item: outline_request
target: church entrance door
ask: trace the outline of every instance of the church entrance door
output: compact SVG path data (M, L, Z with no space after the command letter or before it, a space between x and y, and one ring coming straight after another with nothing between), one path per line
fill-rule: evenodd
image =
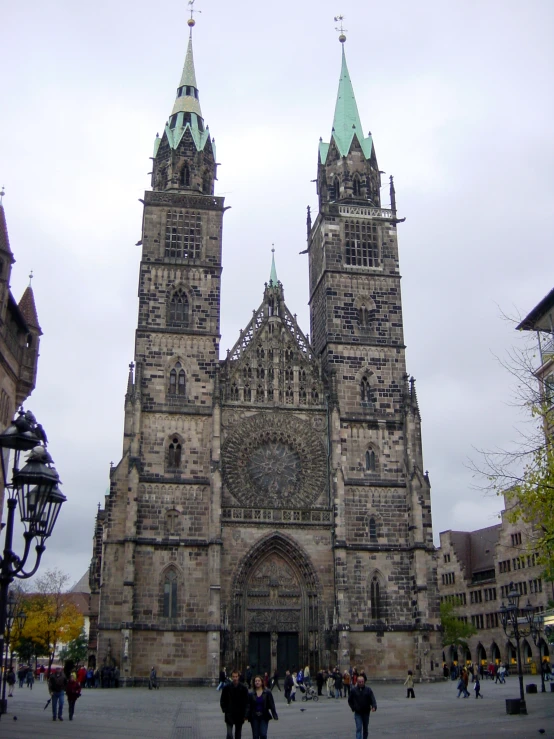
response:
M249 658L248 662L252 669L254 675L259 674L263 676L265 672L270 673L271 667L271 640L269 632L251 632L249 636Z
M298 633L285 633L278 633L277 650L277 669L280 677L284 677L287 668L291 672L296 671L302 667L299 663L299 644Z

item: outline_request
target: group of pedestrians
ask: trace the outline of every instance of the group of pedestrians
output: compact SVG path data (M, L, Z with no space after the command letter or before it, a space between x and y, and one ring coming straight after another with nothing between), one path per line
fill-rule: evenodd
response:
M241 739L243 725L246 721L250 722L253 739L266 739L270 720L279 720L272 692L268 687L264 686L264 678L257 674L253 679L253 689L249 691L247 685L241 681L238 670L233 670L231 674L231 683L227 683L223 686L220 701L220 706L224 715L227 731L227 739L233 739L233 729L234 731L234 739Z
M69 677L63 672L61 667L58 667L51 675L48 681L48 685L53 716L53 720L63 721L64 696L67 695L69 720L73 721L76 701L80 697L82 688L75 672L70 673Z
M245 722L250 722L253 739L267 739L269 722L278 718L272 691L276 686L281 691L277 670L270 679L268 673L264 675L255 675L249 666L244 675L233 669L229 683L225 667L221 672L217 689L221 690L220 705L225 721L228 739L242 739L242 729ZM336 667L333 671L322 671L317 674L316 680L319 690L324 684L322 680L327 672L327 680L332 679L332 688L341 698L347 674L348 693L344 694L354 715L356 730L356 739L368 739L368 729L370 713L377 710L376 700L372 690L366 683L366 674L355 669L342 673ZM287 669L283 683L284 696L289 706L295 700L296 692L311 688L311 678L308 666L304 669L292 673Z

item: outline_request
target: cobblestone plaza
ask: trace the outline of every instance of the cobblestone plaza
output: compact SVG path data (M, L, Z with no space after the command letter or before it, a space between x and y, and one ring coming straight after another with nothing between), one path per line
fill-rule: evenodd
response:
M77 737L81 739L114 738L157 739L224 739L225 725L219 706L220 694L213 688L162 688L158 691L149 691L145 688L85 691L77 704L73 723L67 720L67 704L64 708L64 723L53 722L50 708L43 710L48 696L45 684L36 684L34 690L16 689L14 698L9 700L9 713L3 716L0 723L0 734L3 739L27 739L31 737ZM549 739L554 737L554 694L547 683L547 693L527 695L528 716L510 716L505 713L505 699L519 697L517 676L513 676L503 685L495 685L488 681L482 681L483 700L476 701L472 692L470 699L456 699L456 685L453 681L415 685L416 700L406 700L404 687L399 683L370 683L376 695L379 710L370 719L370 737L406 737L432 739L440 737L467 737L476 734L501 736L505 739L524 739L541 736ZM318 703L309 702L286 705L282 693L274 691L280 721L270 723L268 738L277 739L333 737L337 739L353 739L355 734L353 717L346 701L321 698ZM251 733L248 724L243 731L243 739L250 739Z

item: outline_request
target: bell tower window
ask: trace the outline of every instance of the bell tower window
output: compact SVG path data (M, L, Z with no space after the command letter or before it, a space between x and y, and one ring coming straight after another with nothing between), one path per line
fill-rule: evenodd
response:
M168 452L167 461L168 469L172 470L176 470L180 469L181 465L181 457L182 447L180 441L178 437L173 437L170 442L168 446Z
M169 379L168 395L186 397L186 374L180 362L177 362L170 372Z
M200 259L202 239L201 218L200 214L181 211L174 211L170 210L167 214L166 222L165 245L165 254L166 258L178 259Z
M189 305L188 298L185 292L180 289L172 294L169 305L169 318L168 325L176 327L187 327L189 324Z
M191 186L191 178L189 165L185 163L182 169L181 176L181 185L187 188Z
M358 175L354 175L352 183L352 190L353 196L357 198L361 197L361 184L360 179Z
M366 471L375 471L376 467L376 459L374 450L367 450L365 456L365 467Z
M377 225L371 221L347 221L345 223L345 259L346 265L361 267L379 267L379 254Z

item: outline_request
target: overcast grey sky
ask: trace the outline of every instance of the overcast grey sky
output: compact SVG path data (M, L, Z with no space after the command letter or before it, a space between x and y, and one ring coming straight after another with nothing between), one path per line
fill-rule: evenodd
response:
M345 14L347 60L364 129L372 132L380 168L395 177L399 215L406 218L399 235L408 371L416 377L423 423L424 459L432 480L435 540L445 528L473 529L494 524L501 502L478 491L466 465L475 448L509 446L521 419L510 403L511 379L494 359L519 340L512 326L501 320L500 311L526 314L552 287L554 166L552 89L554 4L549 0L431 0L376 3L358 0L305 0L292 5L251 1L199 0L193 50L203 115L215 139L220 166L216 194L226 197L221 351L230 348L260 302L269 271L272 242L288 305L309 332L307 257L297 255L305 246L306 205L317 211L315 184L318 139L329 140L340 69L340 50L333 15ZM89 566L94 514L108 487L109 462L121 459L124 394L129 363L133 357L142 212L138 200L148 188L153 141L171 112L185 54L188 32L185 0L154 4L140 0L99 0L95 3L28 0L25 4L4 3L0 148L0 184L6 185L5 208L15 260L11 287L18 300L34 270L33 288L43 332L37 387L27 405L46 428L67 501L44 557L44 565L61 567L77 580Z

